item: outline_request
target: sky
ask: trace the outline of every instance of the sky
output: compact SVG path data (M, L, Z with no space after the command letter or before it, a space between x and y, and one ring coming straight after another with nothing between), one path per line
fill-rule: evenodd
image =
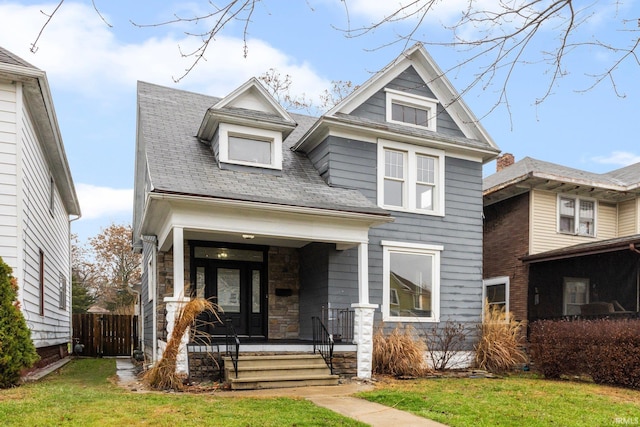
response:
M244 47L242 22L231 22L213 41L204 57L193 70L177 82L193 61L181 55L198 44L196 39L187 35L204 31L206 23L142 27L131 24L154 24L207 11L209 3L204 0L185 2L138 0L65 1L40 36L35 54L29 50L58 2L0 1L0 45L46 72L83 216L71 225L83 243L111 224L131 224L132 214L136 127L136 82L143 81L223 97L251 78L273 69L292 78L291 93L314 99L336 80L361 84L400 54L408 45L388 42L417 24L410 18L352 38L342 30L370 25L390 13L389 7L400 2L373 2L365 0L307 0L292 1L264 0L259 3L248 28L246 53ZM466 91L489 56L458 66L469 53L448 43L454 39L449 28L459 16L467 0L444 1L420 23L414 39L421 41L502 151L512 153L517 160L527 156L597 173L607 172L640 161L640 77L640 66L633 57L620 63L612 75L590 90L595 77L613 65L621 53L595 46L594 40L605 40L620 47L628 47L640 34L640 6L637 1L597 0L578 14L578 26L569 44L579 40L591 42L590 46L568 46L561 78L552 83L549 97L538 103L548 90L552 70L539 59L557 43L561 19L556 18L543 27L511 73L507 86L509 105L497 104L507 68L497 68L493 83L485 81ZM465 27L458 33L464 37L477 36L483 27ZM495 172L495 161L485 165L484 176ZM490 0L476 0L476 4L496 4Z

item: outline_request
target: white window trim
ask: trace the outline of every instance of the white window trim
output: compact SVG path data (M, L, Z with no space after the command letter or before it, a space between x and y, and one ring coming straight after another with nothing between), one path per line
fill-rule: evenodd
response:
M482 299L482 317L484 320L485 313L484 309L487 296L486 290L488 286L493 286L503 284L505 285L505 312L508 314L510 311L510 306L509 302L510 298L510 280L509 276L499 276L483 280Z
M382 311L383 321L413 322L428 323L435 323L440 321L440 255L444 248L442 245L434 245L414 243L387 241L382 240L381 244L383 247L383 298ZM400 253L426 255L433 256L432 300L432 316L423 318L400 316L391 316L390 311L390 283L389 279L390 263L390 256L391 252Z
M438 100L387 88L385 89L386 95L386 122L395 123L414 127L422 129L427 129L435 132L437 128L436 121ZM416 124L398 121L392 119L392 104L394 103L400 104L420 109L427 110L427 126L416 125Z
M380 139L378 142L377 163L378 174L377 191L378 205L383 208L389 210L439 216L445 216L445 152L440 150ZM405 152L405 173L403 191L403 206L384 205L385 154L384 153L385 149ZM436 158L436 166L434 193L434 210L417 209L415 189L417 181L416 158L418 154Z
M598 201L595 199L566 194L557 194L556 213L557 233L565 235L571 235L594 238L597 237L597 227L598 205ZM560 231L560 219L561 199L563 198L568 199L572 199L575 201L574 224L574 232ZM588 201L594 203L593 234L587 234L579 233L580 228L579 223L580 219L579 215L580 207L580 201Z
M255 167L282 170L282 135L280 132L224 123L220 123L218 130L218 141L219 161L222 163L234 164ZM271 142L271 164L256 163L229 159L229 135L233 136L266 141Z

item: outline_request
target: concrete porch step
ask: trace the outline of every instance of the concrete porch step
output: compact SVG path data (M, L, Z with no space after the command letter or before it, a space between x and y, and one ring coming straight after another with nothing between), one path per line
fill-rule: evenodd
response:
M330 370L319 354L283 354L281 355L263 355L239 356L238 361L237 377L230 357L223 357L224 365L225 379L234 390L293 387L323 385L337 385L339 376L331 374Z
M266 389L313 386L333 386L338 385L339 375L308 375L310 376L286 377L256 378L238 378L240 379L231 378L229 381L232 390L245 390Z

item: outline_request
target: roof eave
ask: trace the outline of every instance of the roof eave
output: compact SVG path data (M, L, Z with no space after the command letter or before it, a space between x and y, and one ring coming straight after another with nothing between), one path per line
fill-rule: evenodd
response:
M79 203L65 151L56 115L49 85L45 72L37 68L18 66L4 63L0 63L0 74L12 76L15 80L23 83L27 89L24 94L32 103L42 105L44 112L33 112L37 115L36 119L47 127L48 137L44 136L45 153L49 158L49 162L55 182L61 194L62 199L68 214L79 217L81 212Z

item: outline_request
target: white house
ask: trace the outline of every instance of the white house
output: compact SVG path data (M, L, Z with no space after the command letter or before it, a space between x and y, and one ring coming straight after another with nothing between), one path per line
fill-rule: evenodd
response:
M39 365L45 365L67 355L67 345L71 340L71 273L70 222L80 216L80 209L57 121L46 73L0 47L0 256L13 270L13 276L18 279L19 291L18 300L40 357Z

